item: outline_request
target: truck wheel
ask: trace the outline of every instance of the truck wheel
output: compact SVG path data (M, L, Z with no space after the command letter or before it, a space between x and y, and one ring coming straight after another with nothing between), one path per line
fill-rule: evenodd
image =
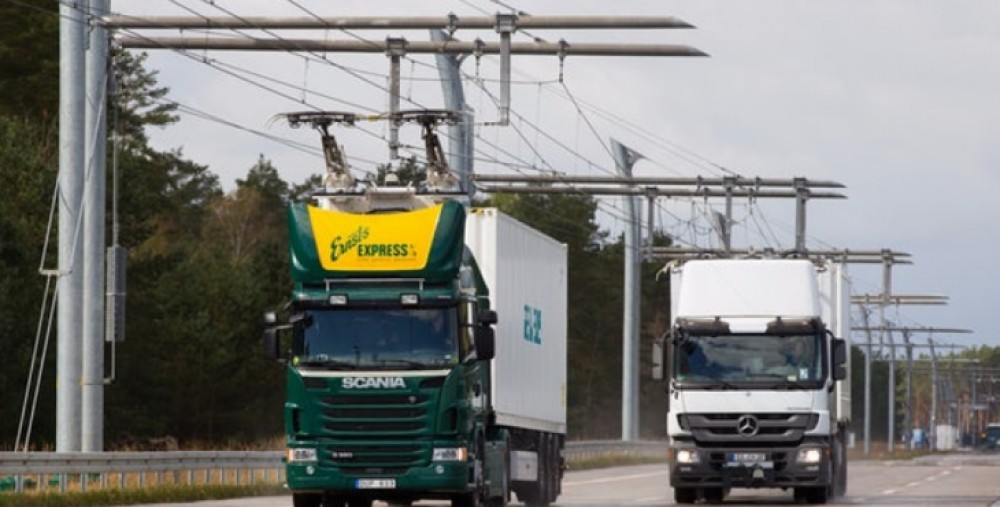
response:
M323 499L322 495L315 493L294 493L292 498L294 507L320 507Z
M342 497L335 496L331 495L324 495L321 503L322 507L345 507L346 500Z
M725 489L721 488L705 488L703 491L703 495L706 503L713 504L723 503L722 502L725 496Z
M369 499L352 499L347 501L347 507L372 507L373 501Z
M469 493L453 497L451 503L452 507L480 507L481 505L479 494L475 492L473 493Z
M676 504L693 504L697 499L697 489L693 488L682 488L678 487L674 489L674 499Z
M804 487L802 488L795 488L794 493L794 497L797 502L805 502L811 504L823 504L828 503L830 488L826 487Z

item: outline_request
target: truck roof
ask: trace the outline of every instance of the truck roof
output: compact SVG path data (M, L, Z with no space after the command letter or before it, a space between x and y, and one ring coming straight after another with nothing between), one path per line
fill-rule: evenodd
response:
M730 322L731 327L738 321L756 328L779 316L786 318L817 318L821 316L819 294L815 267L809 260L785 259L778 260L756 259L740 259L736 260L699 260L689 261L680 268L682 276L678 296L676 317L695 318L709 318L720 317Z

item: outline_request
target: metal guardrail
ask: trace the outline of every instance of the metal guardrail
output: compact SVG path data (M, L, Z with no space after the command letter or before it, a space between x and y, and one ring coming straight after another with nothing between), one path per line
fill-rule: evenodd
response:
M100 453L0 452L0 486L6 477L9 483L7 488L19 492L31 487L56 489L66 492L74 482L83 492L94 485L105 488L115 481L119 487L167 484L253 484L261 480L271 483L281 483L284 479L283 451L165 451L161 452L104 452ZM564 455L568 462L612 456L665 457L667 450L667 442L573 441L566 444Z

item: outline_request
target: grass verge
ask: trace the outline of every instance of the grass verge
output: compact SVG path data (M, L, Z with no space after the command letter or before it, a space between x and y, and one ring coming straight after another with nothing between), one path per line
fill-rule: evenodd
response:
M17 494L13 493L0 493L0 507L83 507L142 504L148 503L190 502L194 501L288 494L287 490L281 485L261 485L245 486L199 485L191 486L160 486L141 489L112 489L93 491L84 493L78 492L59 493L55 492Z

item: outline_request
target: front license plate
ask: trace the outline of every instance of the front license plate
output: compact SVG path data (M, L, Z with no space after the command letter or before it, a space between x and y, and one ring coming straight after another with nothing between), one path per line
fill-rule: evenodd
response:
M729 454L729 461L732 462L748 463L767 461L767 454L760 452L734 452Z
M355 483L356 489L392 489L396 488L396 479L357 479Z
M766 453L756 453L738 452L728 454L727 467L754 467L764 469L773 469L774 465L772 461L768 461L768 457Z

